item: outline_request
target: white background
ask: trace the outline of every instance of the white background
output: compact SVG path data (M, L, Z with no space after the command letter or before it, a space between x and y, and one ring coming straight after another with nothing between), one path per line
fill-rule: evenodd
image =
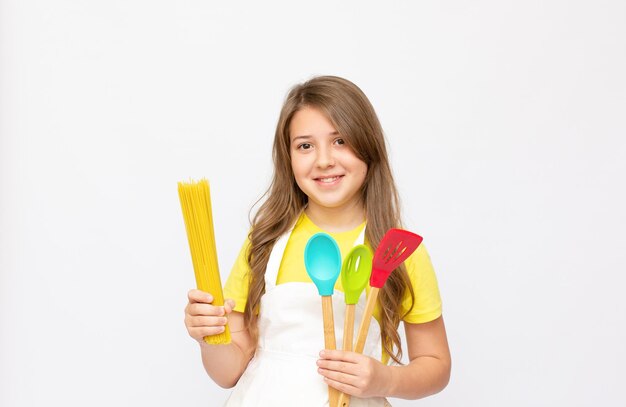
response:
M392 401L398 406L624 406L625 323L626 209L626 4L622 1L442 1L244 2L116 0L96 1L2 0L0 6L0 406L217 406L229 395L205 376L196 343L188 337L182 321L187 290L195 285L175 182L205 176L211 181L219 261L225 279L248 229L248 210L264 191L271 176L271 141L282 100L291 85L318 74L342 75L359 85L371 99L385 128L408 227L423 235L438 274L454 365L451 383L443 393L421 401Z

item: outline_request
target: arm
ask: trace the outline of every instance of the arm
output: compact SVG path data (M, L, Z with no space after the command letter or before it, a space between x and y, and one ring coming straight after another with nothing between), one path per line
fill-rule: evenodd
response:
M203 366L210 377L220 386L226 388L232 387L236 384L246 368L255 351L255 345L244 325L244 318L242 313L232 311L235 305L233 300L227 300L224 306L211 306L213 299L211 295L198 290L191 290L188 295L189 302L185 310L185 324L189 333L200 345ZM225 323L228 322L231 334L231 343L227 345L210 345L203 341L203 337L223 332Z
M443 319L441 316L435 320L427 323L417 324L405 323L405 329L408 348L409 363L404 366L387 366L372 358L352 352L322 350L322 358L318 361L319 373L324 376L328 384L347 394L359 397L393 397L409 399L418 399L437 393L447 386L450 375L451 361Z
M449 382L451 367L451 358L449 350L443 317L439 317L435 320L427 323L419 324L404 323L410 363L405 366L390 366L391 371L388 395L408 399L415 399L425 397L436 393L444 389Z

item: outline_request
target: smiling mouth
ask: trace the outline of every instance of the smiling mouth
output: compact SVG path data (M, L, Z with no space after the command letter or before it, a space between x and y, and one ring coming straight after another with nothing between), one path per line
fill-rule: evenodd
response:
M339 175L341 176L323 177L315 178L315 181L325 184L330 184L334 182L335 182L343 177L343 175Z

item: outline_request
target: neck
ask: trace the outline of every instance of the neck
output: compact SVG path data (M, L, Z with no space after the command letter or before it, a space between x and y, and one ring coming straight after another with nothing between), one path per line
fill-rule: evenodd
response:
M322 229L334 233L338 233L352 230L362 224L365 219L365 211L362 203L358 201L345 206L333 208L320 206L313 202L309 202L305 211L306 214L313 223Z

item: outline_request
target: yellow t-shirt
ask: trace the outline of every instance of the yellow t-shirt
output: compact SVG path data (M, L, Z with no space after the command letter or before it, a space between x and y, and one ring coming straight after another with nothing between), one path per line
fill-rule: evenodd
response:
M415 293L415 302L413 307L402 320L411 323L423 323L431 321L441 316L441 301L436 277L428 253L422 243L418 248L405 262L406 267ZM317 226L303 213L296 223L287 244L277 277L277 285L289 282L308 282L313 284L306 271L304 261L304 249L310 237L316 233L325 232ZM250 269L247 260L247 256L250 240L246 239L224 287L224 298L231 298L235 300L235 311L244 312L249 288L249 273ZM357 238L365 226L365 222L353 230L339 233L329 233L337 242L343 259L353 247ZM407 290L403 299L400 315L404 314L409 308L411 304L410 294ZM374 317L380 322L380 310L378 304L374 310ZM342 292L344 291L339 277L334 288ZM369 291L369 284L365 289Z

